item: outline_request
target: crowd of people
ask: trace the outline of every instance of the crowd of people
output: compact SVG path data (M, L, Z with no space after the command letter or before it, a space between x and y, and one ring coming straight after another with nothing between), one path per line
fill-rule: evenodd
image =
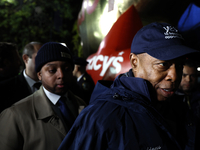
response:
M71 150L171 150L200 150L200 90L198 86L197 63L200 51L189 47L185 45L183 37L175 27L167 23L161 23L155 22L147 25L140 29L134 37L132 43L129 57L131 66L130 70L116 77L114 81L99 80L96 85L86 70L88 62L84 59L73 55L67 46L57 42L49 42L45 43L35 42L31 42L24 46L23 52L20 60L16 45L4 42L0 43L0 90L1 94L0 107L0 149L5 150ZM24 62L24 68L20 72L21 58ZM8 65L13 67L8 70Z

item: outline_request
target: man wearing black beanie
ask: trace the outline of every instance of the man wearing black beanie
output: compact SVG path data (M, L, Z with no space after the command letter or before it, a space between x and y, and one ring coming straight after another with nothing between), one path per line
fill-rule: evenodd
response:
M55 42L48 42L41 47L36 56L35 61L35 69L37 73L39 79L42 83L42 85L38 91L14 104L14 105L7 109L3 111L0 115L0 149L7 150L14 149L33 150L44 149L53 150L57 149L63 139L71 127L75 119L81 111L86 105L83 100L76 96L69 90L70 84L73 78L72 73L74 66L72 58L72 55L67 47Z

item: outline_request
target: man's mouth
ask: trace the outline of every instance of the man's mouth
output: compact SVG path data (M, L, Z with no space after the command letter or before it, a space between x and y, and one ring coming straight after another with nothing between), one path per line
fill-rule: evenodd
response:
M66 85L62 84L57 84L58 89L59 88L62 88Z
M168 89L163 89L164 91L169 92L173 91L174 90Z
M185 87L190 87L190 84L185 84Z
M166 88L162 88L161 91L165 97L169 97L173 95L175 90L173 89Z

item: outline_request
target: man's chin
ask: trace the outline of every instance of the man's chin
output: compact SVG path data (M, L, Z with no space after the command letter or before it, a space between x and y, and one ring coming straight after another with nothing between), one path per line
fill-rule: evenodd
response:
M170 99L172 97L173 97L174 94L168 97L164 97L164 96L157 97L157 100L160 101L166 101Z
M191 91L187 88L183 89L184 92L189 92Z
M61 90L57 90L55 94L59 95L63 95L67 93L68 91L68 89L65 89Z
M158 99L158 101L166 101L170 98L166 99L168 98L164 99Z

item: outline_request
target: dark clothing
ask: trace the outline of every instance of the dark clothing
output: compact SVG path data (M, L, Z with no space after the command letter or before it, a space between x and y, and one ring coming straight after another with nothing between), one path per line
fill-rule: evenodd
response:
M133 77L131 69L128 73L118 76L110 88L105 86L99 81L96 85L92 95L90 103L80 114L69 132L61 144L58 150L103 150L107 149L116 150L141 150L160 149L164 150L181 149L193 149L194 143L194 125L189 126L185 122L185 116L181 113L182 117L172 111L175 109L169 109L176 119L164 118L160 112L163 108L163 103L156 104L157 99L153 96L150 83L140 78ZM187 138L186 131L187 130L191 131L191 137ZM181 117L177 120L176 120L179 117Z
M90 98L92 93L95 86L95 84L93 80L90 75L86 72L85 72L83 76L81 78L77 83L79 86L83 94L81 98L88 104L89 104Z
M0 75L0 82L7 80L11 78L14 78L12 77L1 77Z
M176 95L182 96L182 98L183 102L187 104L188 108L192 110L193 114L199 119L200 119L200 91L195 89L188 95L185 95L183 91L179 90L176 91Z
M185 95L183 91L179 90L176 91L176 96L182 97L181 99L183 103L188 107L186 108L187 114L187 118L189 118L193 121L195 121L196 126L196 130L195 149L200 149L200 142L199 144L200 138L200 91L196 89L194 89L189 95Z
M20 100L32 94L31 90L29 86L24 77L23 72L21 74L17 76L7 80L0 82L0 93L1 97L0 104L0 112L6 108L10 107L11 105Z

